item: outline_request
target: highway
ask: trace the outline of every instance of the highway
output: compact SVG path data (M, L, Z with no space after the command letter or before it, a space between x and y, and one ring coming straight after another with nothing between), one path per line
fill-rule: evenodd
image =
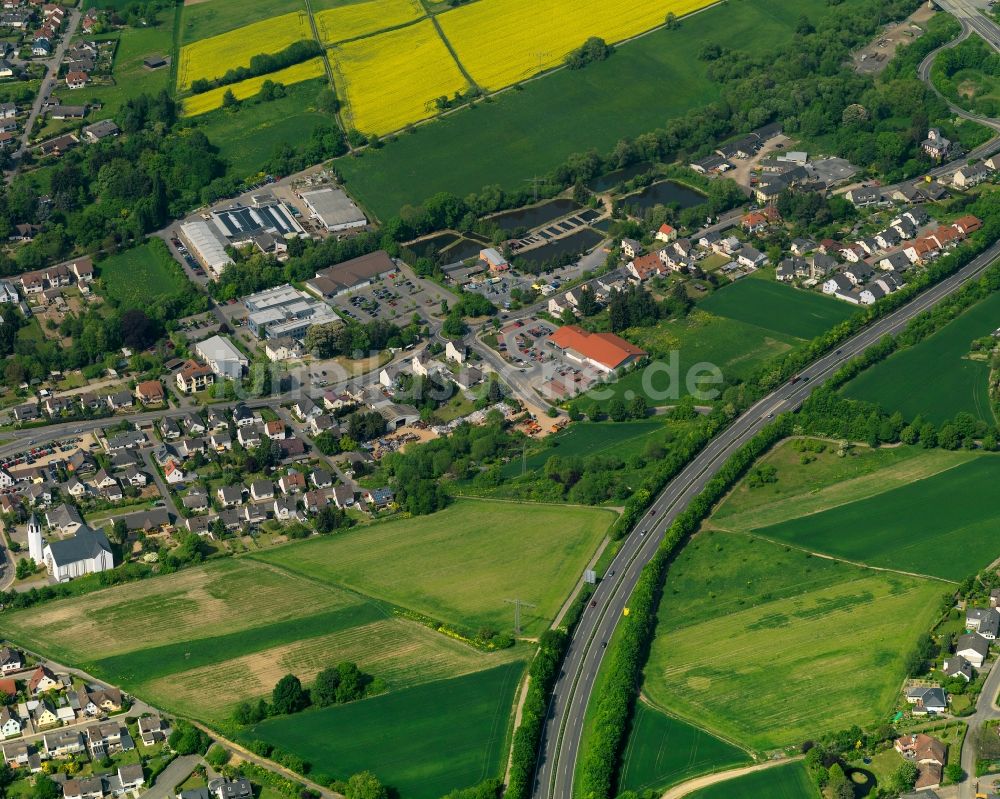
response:
M885 336L899 332L914 316L928 309L975 277L1000 257L1000 241L965 267L851 338L838 348L801 371L798 382L787 382L745 411L725 430L716 436L688 466L664 488L628 537L592 596L598 607L587 609L575 630L553 695L541 745L533 795L537 799L572 799L574 772L578 758L584 719L605 650L602 644L610 640L645 564L653 557L668 527L740 446L764 427L773 416L797 409L816 385L828 378L845 363Z
M936 4L943 10L953 15L965 26L967 25L979 35L995 49L1000 50L1000 26L990 18L983 13L982 9L970 0L935 0Z

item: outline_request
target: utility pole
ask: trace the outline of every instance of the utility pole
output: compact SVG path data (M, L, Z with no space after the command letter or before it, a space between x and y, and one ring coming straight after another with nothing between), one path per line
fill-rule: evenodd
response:
M514 631L515 635L521 634L520 613L522 607L531 608L535 608L538 606L519 599L504 599L505 602L514 606L515 616Z
M534 202L537 202L538 198L538 185L544 181L544 179L536 176L531 178L525 179L525 182L529 182L533 184L534 194Z

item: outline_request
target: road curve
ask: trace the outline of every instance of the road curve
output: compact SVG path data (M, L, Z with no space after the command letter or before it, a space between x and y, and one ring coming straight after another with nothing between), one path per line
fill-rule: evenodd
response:
M816 385L884 336L899 332L914 316L938 303L979 274L1000 257L999 241L963 268L843 343L839 349L822 357L800 372L801 381L786 383L749 408L713 439L659 494L627 539L592 596L598 607L585 611L571 638L563 668L555 686L541 743L533 793L535 799L571 799L584 719L605 651L601 644L610 640L644 565L654 556L668 526L719 470L726 460L744 443L763 428L771 416L797 409Z
M705 775L688 780L681 784L669 789L662 795L661 799L681 799L699 789L747 775L748 774L792 763L802 759L801 757L772 760L754 765L741 767Z

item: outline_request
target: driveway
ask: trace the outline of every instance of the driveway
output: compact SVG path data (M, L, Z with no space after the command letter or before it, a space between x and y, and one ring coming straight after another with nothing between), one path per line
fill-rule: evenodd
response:
M141 452L149 473L151 474L167 510L172 514L174 518L179 520L183 517L181 517L166 484L152 460L152 450L146 449Z
M144 799L173 799L175 787L186 780L201 762L202 758L198 755L188 755L175 758L157 778L153 786L148 789L143 795Z

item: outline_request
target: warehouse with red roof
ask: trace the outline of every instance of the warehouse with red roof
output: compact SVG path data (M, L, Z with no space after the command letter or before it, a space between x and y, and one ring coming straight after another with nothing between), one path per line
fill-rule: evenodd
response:
M549 340L572 360L591 365L605 372L615 372L645 357L647 353L629 342L611 333L591 333L576 325L567 325L556 330Z

